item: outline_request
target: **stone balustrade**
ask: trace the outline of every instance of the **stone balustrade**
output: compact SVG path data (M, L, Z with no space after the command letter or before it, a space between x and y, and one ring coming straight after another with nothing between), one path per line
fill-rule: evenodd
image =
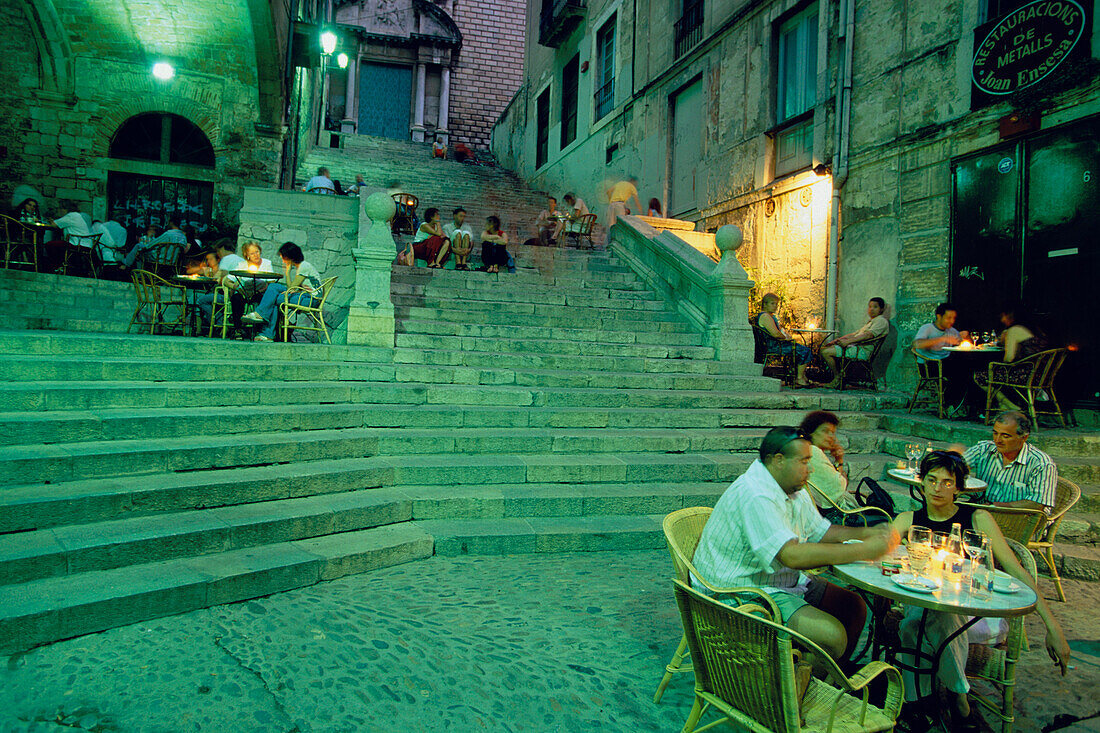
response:
M704 344L715 348L718 360L745 365L747 372L759 374L761 368L753 363L753 337L748 321L748 297L753 283L734 255L742 242L740 230L731 225L723 226L716 235L695 231L689 222L624 215L618 219L610 234L610 249L636 272L645 283L672 304L687 320L704 334ZM721 253L717 264L712 253Z

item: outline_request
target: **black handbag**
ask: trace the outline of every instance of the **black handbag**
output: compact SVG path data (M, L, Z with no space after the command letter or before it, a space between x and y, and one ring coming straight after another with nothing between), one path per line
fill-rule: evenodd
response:
M891 518L897 515L892 496L876 481L869 477L863 477L856 489L855 496L857 503L860 507L873 507L887 512ZM865 485L867 489L867 495L863 494Z

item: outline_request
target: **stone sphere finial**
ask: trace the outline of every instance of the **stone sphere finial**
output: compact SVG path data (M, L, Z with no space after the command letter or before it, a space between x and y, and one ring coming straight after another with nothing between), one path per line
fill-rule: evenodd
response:
M387 222L391 220L396 212L396 204L390 195L384 192L378 191L367 196L363 203L365 212L372 222Z
M715 235L715 243L724 256L726 252L736 252L744 242L742 230L737 226L730 223L719 228Z

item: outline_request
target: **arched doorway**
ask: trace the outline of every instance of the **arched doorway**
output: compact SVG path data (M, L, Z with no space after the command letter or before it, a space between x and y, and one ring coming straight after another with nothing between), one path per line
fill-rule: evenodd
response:
M176 114L150 112L136 115L126 120L112 136L108 156L116 162L108 176L108 218L119 222L134 236L151 225L161 232L172 218L178 219L181 225L191 225L200 235L210 229L213 204L213 171L215 164L214 149L201 129L185 118Z

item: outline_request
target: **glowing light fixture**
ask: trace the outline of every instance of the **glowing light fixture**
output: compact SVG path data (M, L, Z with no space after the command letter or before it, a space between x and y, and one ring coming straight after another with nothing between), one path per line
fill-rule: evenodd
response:
M164 62L156 62L152 68L152 74L158 79L165 81L173 78L175 72L174 68L171 64Z
M348 56L344 53L340 53L337 57L337 61L339 68L343 69L347 67L348 63Z
M325 54L332 54L335 50L337 42L337 38L335 34L330 31L326 31L321 34L321 40L322 48Z

